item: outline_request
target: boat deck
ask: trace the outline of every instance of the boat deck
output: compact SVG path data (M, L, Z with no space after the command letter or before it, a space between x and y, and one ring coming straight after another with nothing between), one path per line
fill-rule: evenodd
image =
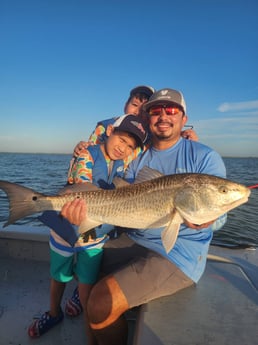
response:
M161 298L142 306L136 314L132 313L127 315L130 329L130 338L127 344L140 345L222 345L232 343L236 345L244 344L253 345L257 344L258 332L258 250L228 249L211 246L210 253L219 256L232 260L234 264L209 259L205 273L196 287L192 287L169 297ZM82 315L74 319L65 317L63 322L38 339L30 339L27 333L27 329L34 315L39 314L47 310L49 305L49 283L48 228L25 228L21 226L14 226L0 231L0 345L27 345L31 344L66 345L87 344L84 332L83 319ZM67 285L64 300L71 295L76 283L72 282Z
M206 271L197 286L186 289L172 296L155 300L142 307L137 325L136 337L134 345L226 345L230 344L239 345L258 345L258 251L223 249L211 246L210 253L230 258L239 265L208 260Z

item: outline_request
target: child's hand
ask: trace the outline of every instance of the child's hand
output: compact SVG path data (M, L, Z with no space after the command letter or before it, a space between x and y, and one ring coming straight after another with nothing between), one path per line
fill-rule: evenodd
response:
M66 203L63 207L61 211L61 215L67 219L71 223L79 226L82 222L82 221L86 219L87 211L87 207L85 201L82 199L76 199L74 200Z

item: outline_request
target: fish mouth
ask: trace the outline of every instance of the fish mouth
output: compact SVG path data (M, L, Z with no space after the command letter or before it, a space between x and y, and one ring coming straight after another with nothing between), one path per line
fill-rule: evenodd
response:
M228 208L227 206L229 205L227 205L224 207L225 211L226 212L241 205L242 204L246 203L248 200L248 198L250 194L250 191L248 194L243 197L237 200L232 202Z

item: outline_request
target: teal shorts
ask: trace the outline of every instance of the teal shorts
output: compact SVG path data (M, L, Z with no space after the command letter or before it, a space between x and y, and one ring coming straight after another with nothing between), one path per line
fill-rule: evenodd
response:
M74 274L76 274L79 282L86 284L94 284L97 280L103 253L103 248L93 248L90 249L79 251L75 254L72 254L68 256L64 256L59 254L51 249L50 250L50 271L51 277L57 281L65 283L70 281L74 278Z

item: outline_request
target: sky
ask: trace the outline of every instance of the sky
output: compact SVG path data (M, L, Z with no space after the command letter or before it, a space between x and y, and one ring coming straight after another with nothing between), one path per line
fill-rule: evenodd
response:
M81 140L87 140L98 121L123 114L123 108L131 89L138 85L152 85L156 90L168 87L182 91L187 104L188 124L192 124L199 137L199 141L213 148L223 156L258 157L258 0L165 0L161 1L127 0L0 0L0 152L72 153L74 146Z

